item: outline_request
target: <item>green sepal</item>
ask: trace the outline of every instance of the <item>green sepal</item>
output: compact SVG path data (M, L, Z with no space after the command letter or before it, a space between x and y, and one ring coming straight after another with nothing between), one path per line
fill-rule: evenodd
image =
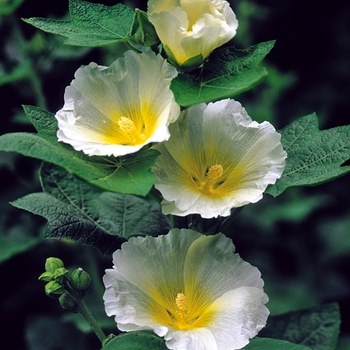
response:
M200 54L187 60L182 64L179 64L176 59L169 47L167 45L163 45L164 50L167 56L169 62L171 63L180 70L184 72L190 71L195 69L199 67L203 62L204 58L203 58L202 54Z
M44 281L47 282L54 280L53 273L49 272L45 272L41 274L38 278L38 280Z
M63 267L61 268L59 268L54 271L53 276L54 280L61 284L66 281L66 276L68 275L69 271Z
M51 280L53 281L49 281L45 286L45 292L47 296L54 298L58 298L65 290L63 286L59 283L57 281Z
M136 8L135 12L134 21L132 29L132 40L138 44L144 46L151 46L155 45L160 42L156 32L154 27L150 21L148 20L148 16L146 12L143 11Z

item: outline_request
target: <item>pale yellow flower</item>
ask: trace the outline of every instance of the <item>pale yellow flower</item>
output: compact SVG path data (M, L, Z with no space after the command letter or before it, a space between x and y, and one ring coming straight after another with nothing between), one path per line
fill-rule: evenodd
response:
M171 136L169 140L154 146L161 154L157 159L153 171L155 178L155 186L161 193L163 197L162 208L163 213L184 216L191 214L199 214L205 218L230 215L231 208L239 207L260 200L267 186L274 183L282 174L285 164L286 153L283 149L280 140L281 136L270 123L266 122L259 124L251 119L239 102L228 99L217 102L193 106L184 112L177 122L170 127Z
M111 155L118 156L136 152L148 143L167 140L170 136L168 125L179 117L180 110L169 87L172 79L177 75L176 69L164 60L160 55L156 55L152 52L139 54L132 51L127 51L122 58L117 59L110 67L99 66L95 63L91 63L87 66L78 69L75 74L75 78L66 89L64 98L65 103L62 109L57 112L55 117L58 121L58 140L70 144L77 150L90 155Z
M158 35L171 62L183 68L193 68L197 66L216 48L227 42L235 35L238 24L235 14L230 7L228 2L223 0L148 0L148 11L149 19L154 26Z
M263 290L263 281L258 270L243 260L235 253L232 241L222 234L206 236L192 230L182 229L173 229L166 235L155 237L142 237L132 238L113 254L113 269L107 269L103 279L106 289L104 296L105 308L108 316L114 316L118 327L121 331L152 330L159 336L164 337L167 348L177 350L230 350L243 348L265 325L269 312L265 305L268 299Z

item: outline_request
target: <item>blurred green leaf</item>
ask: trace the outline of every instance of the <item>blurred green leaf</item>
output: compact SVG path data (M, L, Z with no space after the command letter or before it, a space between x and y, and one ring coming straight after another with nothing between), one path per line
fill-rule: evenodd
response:
M0 16L3 15L8 15L15 11L22 3L25 0L0 0Z
M268 338L263 338L257 337L253 339L252 339L249 344L245 347L242 349L249 350L305 350L309 349L310 350L308 347L292 343L287 341L281 340L272 339Z
M274 45L275 41L270 41L255 45L247 49L241 50L232 47L224 48L214 51L209 58L209 62L204 66L200 76L196 77L192 71L192 74L181 73L171 81L171 88L174 93L176 101L183 107L188 107L198 103L215 101L220 99L232 97L251 88L260 82L267 74L266 69L255 66L270 52Z
M149 349L156 350L168 350L164 342L164 340L158 337L154 334L149 332L129 332L131 333L126 333L118 336L109 341L101 350L151 350Z
M3 85L16 82L20 80L26 79L29 77L30 73L31 66L29 62L24 62L24 63L14 67L9 73L5 73L1 74L0 79L0 86Z
M41 169L41 180L44 193L32 193L11 203L15 207L26 210L34 214L42 216L48 220L46 238L63 238L72 239L84 244L95 246L104 253L112 253L118 248L122 242L132 236L157 235L166 233L171 228L167 219L161 212L159 205L142 198L131 195L124 195L103 191L98 188L87 183L61 168L45 162Z
M282 137L281 141L287 154L286 166L282 177L272 186L268 188L266 192L276 197L286 190L288 187L295 186L317 185L323 182L328 181L345 174L350 171L350 166L342 166L350 157L350 125L338 127L321 131L318 128L318 119L315 113L298 119L290 124L280 131Z
M7 233L0 236L0 263L4 262L12 257L17 254L22 253L30 249L40 243L43 239L42 235L35 237L28 234L28 227L19 225L12 228L11 232L5 232Z
M340 321L339 306L335 303L331 303L300 311L296 311L276 316L270 317L268 320L267 326L258 334L264 337L286 340L295 343L307 346L313 350L331 350L336 348L339 333Z
M109 6L80 0L69 0L69 10L72 20L68 21L42 18L32 18L24 19L24 21L44 31L55 34L61 35L67 37L65 44L80 46L101 46L124 41L130 39L134 15L134 10L119 3L113 6Z
M154 182L154 178L150 170L159 154L157 150L144 149L134 154L122 157L113 157L91 156L86 155L82 152L75 151L72 147L66 144L58 142L56 134L57 124L53 114L37 107L29 106L23 106L28 117L37 130L39 134L27 133L11 133L0 136L0 150L16 152L28 156L50 162L63 167L81 177L91 183L109 191L121 193L133 194L146 196Z

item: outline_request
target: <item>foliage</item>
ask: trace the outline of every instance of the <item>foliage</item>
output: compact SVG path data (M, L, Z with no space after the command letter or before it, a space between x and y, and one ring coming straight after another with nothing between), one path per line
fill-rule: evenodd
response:
M119 4L110 6L79 0L69 0L70 20L30 17L24 21L44 31L66 37L65 44L79 47L62 46L61 38L37 32L30 40L18 29L27 24L12 22L25 0L5 1L0 10L1 27L11 23L10 36L4 35L4 52L9 55L0 64L0 86L11 91L17 90L21 100L14 109L5 111L11 129L26 131L6 133L0 137L0 171L12 180L2 186L5 202L11 202L14 208L1 203L0 236L0 261L4 270L13 262L21 261L21 266L39 259L52 250L73 251L76 258L90 251L76 245L72 241L90 245L108 256L131 236L165 234L171 226L195 224L195 218L167 218L160 212L159 195L152 187L154 180L151 170L159 152L146 148L133 155L121 157L90 157L56 140L57 127L54 115L46 109L56 110L60 107L52 95L59 95L56 89L57 76L61 75L65 86L73 77L64 70L69 59L75 68L80 64L87 64L93 54L95 60L105 60L130 47L138 51L151 50L164 54L145 12ZM339 101L339 111L345 105L341 98L342 88L332 95L328 89L328 81L333 73L338 79L346 77L346 62L324 67L327 84L314 85L315 93L306 94L294 72L281 73L274 65L274 52L279 50L280 41L257 42L256 38L267 38L253 33L268 13L288 13L279 10L284 4L274 10L249 1L236 5L240 26L246 33L230 44L213 52L200 68L189 72L180 72L170 85L177 102L184 108L200 103L236 97L247 107L248 113L267 116L281 127L282 143L288 154L284 175L265 192L277 198L266 197L261 204L244 209L241 218L247 222L241 227L232 222L238 211L225 223L217 219L215 230L232 236L238 248L262 270L272 309L276 310L283 303L282 310L298 308L306 303L312 305L343 297L349 285L348 274L343 271L349 260L348 227L349 198L346 192L348 177L329 182L349 172L349 125L339 126L339 119L332 121L329 116ZM339 310L337 304L326 304L270 317L267 326L245 349L336 349L340 323ZM162 339L149 332L134 332L117 336L103 346L103 350L122 349L166 349ZM15 305L20 297L28 306L31 294L12 294L13 290L5 287L3 292L8 294L1 305L4 315L10 315L4 305L12 305L14 315L20 314ZM36 315L32 324L27 324L28 334L40 335L48 323ZM99 256L83 260L104 267L111 264ZM51 328L67 335L67 325L57 320ZM285 90L294 84L301 89L292 96L284 98ZM47 219L45 238L51 238L43 242L44 228L40 219L31 217L29 212ZM33 158L30 167L20 176L27 164L24 157L4 152L13 152ZM71 339L70 345L60 338L57 342L63 347L78 347L76 339ZM211 226L213 221L197 219L196 228ZM44 345L28 336L27 342L38 349ZM306 50L293 50L297 62ZM23 114L18 106L23 101L40 106L25 105ZM323 107L313 102L321 100L321 96L328 96ZM44 161L39 169L40 189L36 180L39 161ZM323 68L315 63L315 70L322 76ZM76 324L82 323L75 314L71 319ZM344 48L339 34L334 41ZM330 48L340 62L343 56ZM263 61L270 52L273 58L269 62ZM292 262L284 265L280 263L284 258ZM38 132L33 134L29 121ZM285 280L275 277L284 273ZM310 114L310 106L318 112ZM324 184L318 188L302 188ZM86 339L81 344L91 346ZM244 42L245 49L237 49ZM306 116L297 119L294 114ZM15 287L22 291L22 284ZM51 74L54 78L48 83Z
M166 218L161 213L158 203L153 203L145 199L131 195L126 195L104 191L92 186L61 168L46 163L41 168L41 181L43 189L43 193L32 193L11 203L16 207L27 210L35 214L45 217L48 221L46 237L51 238L72 239L84 244L92 245L100 249L102 253L112 254L120 246L121 242L134 235L147 235L164 234L169 231L170 226Z
M100 46L125 41L131 38L131 32L133 21L133 10L121 4L117 4L111 7L100 4L94 4L86 1L76 0L70 0L69 5L69 9L72 20L68 21L40 18L33 18L25 19L26 22L35 26L47 32L61 35L67 37L65 44L81 46Z
M292 312L277 316L271 317L268 322L268 326L261 332L261 336L277 339L283 339L294 343L303 345L315 350L330 350L336 348L340 325L339 309L338 304L335 303L331 304L327 304L296 312Z
M146 195L149 191L153 183L153 176L149 170L158 155L158 151L146 149L133 156L119 157L92 157L76 152L69 146L58 142L56 137L57 127L54 117L51 113L36 107L28 106L24 107L26 114L38 131L38 134L26 133L11 133L0 136L0 149L6 151L13 151L53 163L64 167L68 170L80 176L93 184L101 187L107 190L123 193L128 193L142 195Z
M272 48L275 42L271 41L269 42L261 43L244 50L239 50L234 47L219 49L211 55L208 61L200 72L200 76L196 77L194 73L190 74L182 73L172 81L171 87L175 95L177 101L181 106L188 107L192 105L204 102L210 102L225 98L231 97L250 89L260 82L267 75L267 71L263 68L256 66L268 53Z
M288 154L287 164L281 179L273 186L268 189L268 193L277 196L290 186L296 186L315 185L333 179L350 171L350 166L342 166L350 157L350 125L321 131L318 130L318 122L316 114L312 114L298 119L281 130L282 138L282 143Z

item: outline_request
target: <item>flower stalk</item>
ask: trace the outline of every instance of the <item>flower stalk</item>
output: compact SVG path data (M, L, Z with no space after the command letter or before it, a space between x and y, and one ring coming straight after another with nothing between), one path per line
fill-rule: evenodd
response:
M39 276L39 280L47 282L45 286L45 291L47 295L54 298L58 298L61 307L76 313L77 312L81 313L84 318L103 345L106 342L107 338L103 331L91 313L83 299L86 294L89 290L91 285L91 279L88 273L81 268L76 269L70 273L64 266L64 265L61 259L51 257L46 260L45 267L45 272Z
M82 315L86 321L89 325L103 345L105 341L107 338L103 331L95 319L92 315L85 302L82 298L78 297L73 297L75 300L77 304L78 308L78 310Z

